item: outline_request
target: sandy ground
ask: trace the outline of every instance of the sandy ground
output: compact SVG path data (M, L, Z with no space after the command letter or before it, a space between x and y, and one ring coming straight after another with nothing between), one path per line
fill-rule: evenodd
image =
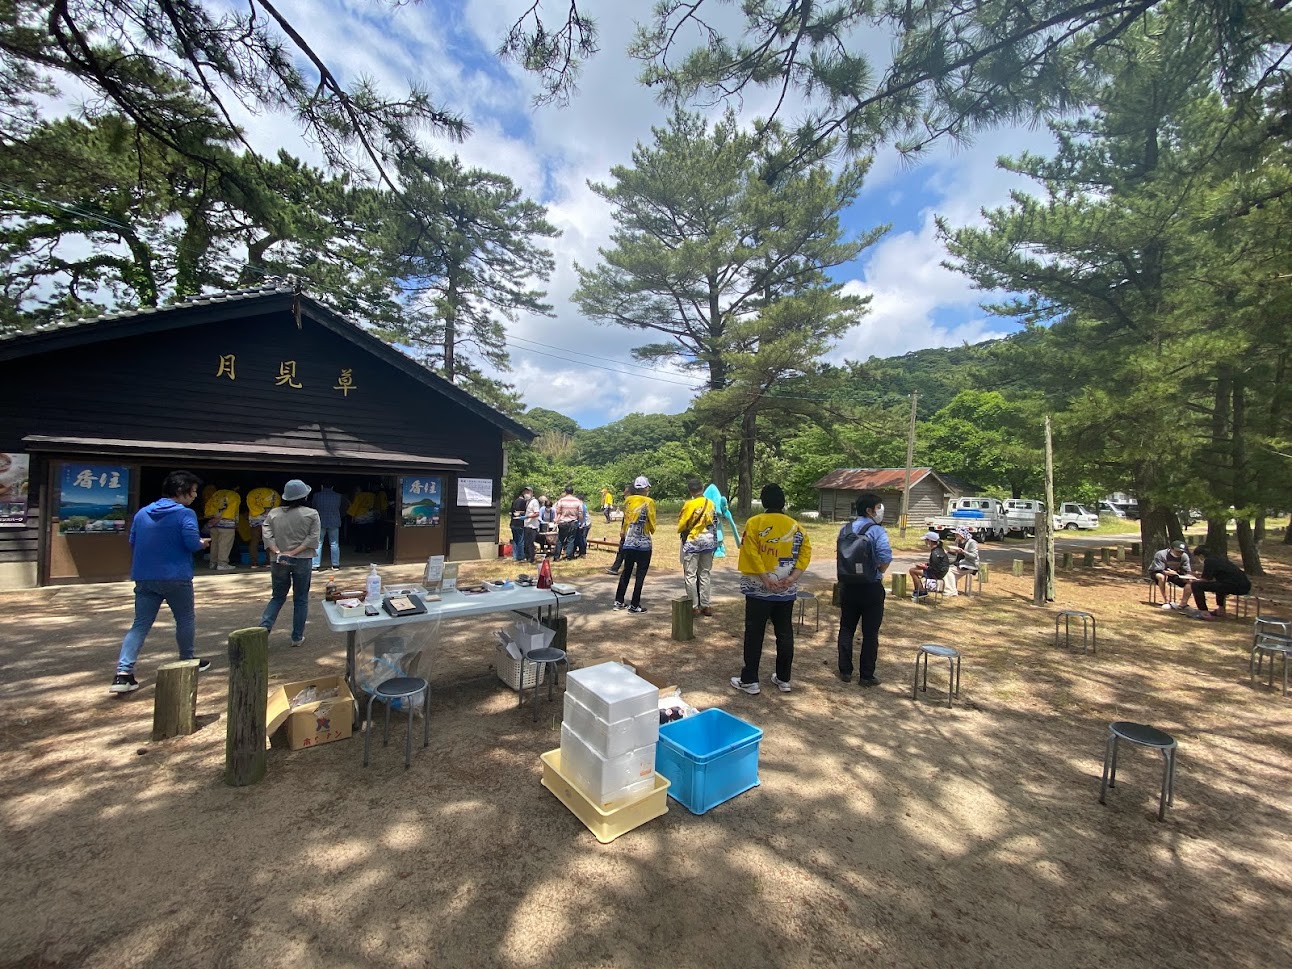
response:
M581 667L629 653L674 677L697 707L718 706L763 728L759 787L697 818L672 801L667 815L603 847L539 783L539 753L559 746L560 702L541 705L539 723L494 676L488 633L496 622L446 624L434 638L432 744L404 771L401 725L365 771L360 737L297 753L275 747L263 783L239 790L222 784L228 631L255 623L268 588L265 574L204 577L199 582L199 652L215 660L198 693L203 728L188 738L149 743L155 666L175 657L170 623L159 621L140 660L141 691L119 700L105 692L131 608L128 585L51 589L1 597L0 844L0 965L12 967L403 966L892 966L896 967L1285 966L1292 962L1291 699L1247 679L1250 623L1202 623L1149 608L1132 564L1099 567L1062 580L1055 607L1029 605L1030 581L994 572L985 595L932 608L889 600L880 658L881 687L867 691L834 678L836 612L828 606L829 564L815 566L808 583L826 597L818 633L809 622L799 640L792 694L737 695L726 682L738 670L742 613L728 559L719 577L718 615L688 644L669 640L667 598L680 593L680 575L659 562L647 583L647 615L611 612L612 577L586 574L571 626L571 655ZM1161 760L1129 748L1106 807L1096 802L1106 724L1117 718L1153 723L1180 741L1175 804L1162 824L1155 819ZM271 675L282 680L341 670L345 644L314 615L304 649L289 649L285 627L271 638ZM954 643L965 653L961 699L951 710L935 692L945 674L932 666L929 693L911 701L913 648L923 641ZM1054 647L1052 614L1056 607L1088 608L1100 617L1098 654ZM1275 562L1261 588L1292 603L1292 569Z

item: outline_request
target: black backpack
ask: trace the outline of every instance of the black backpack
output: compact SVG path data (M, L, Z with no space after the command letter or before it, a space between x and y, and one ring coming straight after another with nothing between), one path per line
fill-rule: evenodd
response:
M859 533L853 533L851 523L847 524L841 529L837 541L837 578L859 580L874 570L875 561L873 540L866 540L867 532L874 526L875 522L868 522Z

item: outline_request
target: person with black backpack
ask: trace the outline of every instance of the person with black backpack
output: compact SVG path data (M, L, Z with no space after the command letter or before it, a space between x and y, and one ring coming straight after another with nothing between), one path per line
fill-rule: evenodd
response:
M854 654L853 643L859 622L862 632L859 666L859 683L864 687L878 686L880 682L875 676L880 627L883 619L885 595L883 578L892 561L891 545L886 531L881 525L885 509L878 495L867 493L860 496L855 503L856 519L845 524L839 532L836 547L837 574L841 612L838 640L838 675L845 682L851 682Z

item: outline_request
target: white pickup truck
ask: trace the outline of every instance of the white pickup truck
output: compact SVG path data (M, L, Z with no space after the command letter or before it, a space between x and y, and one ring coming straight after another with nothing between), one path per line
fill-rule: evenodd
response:
M1056 530L1063 529L1071 530L1080 529L1094 529L1099 527L1099 515L1090 512L1081 504L1073 502L1063 502L1053 517L1053 526Z
M1035 516L1039 513L1044 515L1046 508L1044 501L1036 499L1006 499L1003 503L1005 508L1007 520L1007 529L1009 533L1025 537L1033 535L1035 531Z
M1008 524L1005 508L999 499L975 496L949 499L945 514L927 519L926 526L931 530L939 532L945 539L958 528L967 526L976 540L990 540L1003 538L1008 530Z

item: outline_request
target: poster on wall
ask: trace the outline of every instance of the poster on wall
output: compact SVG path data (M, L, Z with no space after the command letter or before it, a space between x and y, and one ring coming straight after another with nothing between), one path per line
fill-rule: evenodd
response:
M401 524L406 527L437 526L441 523L442 504L444 488L444 478L437 477L404 477L400 478L401 492Z
M129 497L129 469L125 467L67 463L63 465L60 486L59 517L59 529L62 534L99 533L119 533L125 531Z
M0 527L23 527L26 523L29 483L29 456L22 453L10 453L0 452Z
M457 506L472 507L489 507L493 505L493 479L469 478L457 478Z

